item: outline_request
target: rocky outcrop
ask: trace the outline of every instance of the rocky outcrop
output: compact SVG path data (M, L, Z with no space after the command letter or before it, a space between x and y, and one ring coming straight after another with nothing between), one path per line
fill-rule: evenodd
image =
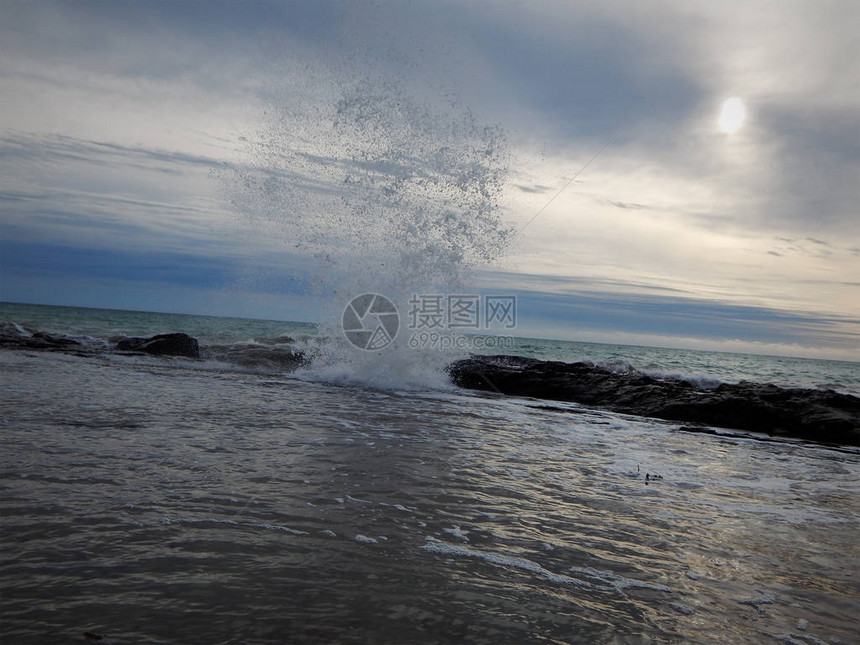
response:
M587 363L566 363L511 356L475 356L454 363L448 368L452 381L460 387L504 394L573 402L620 412L674 421L700 423L715 426L832 443L860 445L860 398L827 390L783 388L774 385L745 382L721 385L713 389L704 390L687 381L670 378L656 378L633 370L618 373Z
M156 356L177 356L193 358L202 358L236 366L246 370L265 373L279 373L292 372L308 364L309 360L303 351L296 347L292 338L284 336L269 340L269 344L256 344L242 343L231 345L210 345L201 347L196 338L184 333L169 333L146 337L114 337L104 340L82 336L73 338L51 333L31 330L13 322L0 322L0 348L9 349L67 351L76 355L94 355L112 351L127 354L146 354Z
M2 322L0 326L0 347L12 349L53 350L67 350L79 348L82 344L77 340L60 335L47 332L29 330L13 322Z
M116 345L116 350L127 352L138 352L160 356L181 356L193 358L199 358L200 354L198 342L195 338L183 333L158 334L149 338L143 338L131 337L120 340Z

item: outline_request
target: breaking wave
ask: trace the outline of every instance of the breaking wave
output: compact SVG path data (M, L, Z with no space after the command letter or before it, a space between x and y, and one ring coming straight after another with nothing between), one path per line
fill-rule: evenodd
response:
M511 235L499 215L499 202L507 172L505 133L498 127L481 125L472 113L454 98L433 101L412 96L399 82L387 79L342 82L344 89L338 97L321 96L313 110L293 104L289 88L274 92L262 131L249 139L249 163L235 171L231 186L235 207L289 244L290 252L305 262L312 288L325 302L321 334L332 341L304 347L314 374L320 379L380 386L434 387L446 382L445 366L462 352L410 348L407 326L408 301L412 294L463 292L471 284L475 268L499 259ZM341 333L342 316L349 301L363 294L381 294L394 304L399 314L399 333L385 338L388 344L378 351L364 351L351 345Z

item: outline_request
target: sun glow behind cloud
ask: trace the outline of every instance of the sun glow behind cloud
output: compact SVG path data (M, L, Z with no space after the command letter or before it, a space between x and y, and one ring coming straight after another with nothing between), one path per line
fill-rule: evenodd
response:
M738 131L743 125L746 118L746 109L742 99L735 97L727 99L723 104L719 118L719 125L721 130L726 133L733 133Z

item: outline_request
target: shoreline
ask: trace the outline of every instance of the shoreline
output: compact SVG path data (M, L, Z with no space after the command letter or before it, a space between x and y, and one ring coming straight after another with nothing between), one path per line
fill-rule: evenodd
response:
M709 427L752 432L780 438L791 438L833 445L860 446L860 397L827 389L791 388L757 382L722 383L714 387L704 388L681 378L653 376L631 368L622 372L583 362L550 361L511 355L472 355L449 364L447 371L451 382L460 388L542 400L570 402L598 409L685 424L682 429L711 434ZM218 360L238 368L260 368L277 372L291 372L308 365L309 360L301 350L289 348L288 340L274 347L211 346L200 349L196 339L183 333L163 334L146 338L126 338L94 346L72 337L25 329L13 323L3 323L0 327L0 348L36 351L56 351L86 356L106 352L127 355L180 356L192 359Z

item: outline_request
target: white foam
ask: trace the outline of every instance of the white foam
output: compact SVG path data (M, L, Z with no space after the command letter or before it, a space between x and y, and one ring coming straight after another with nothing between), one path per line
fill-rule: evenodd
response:
M346 498L346 499L352 502L364 504L373 504L373 502L369 500L354 497L348 494L347 493Z
M455 538L463 542L469 542L467 535L468 535L469 531L465 531L461 529L458 525L455 525L451 528L446 528L442 531L451 535Z
M377 544L378 540L374 538L369 537L362 534L357 534L354 538L355 542L366 544Z
M594 587L590 583L567 576L555 573L547 570L537 563L527 559L493 552L483 552L464 547L446 544L435 538L429 536L425 538L426 543L419 548L424 551L436 554L480 559L491 564L518 569L539 575L556 584L567 585L589 588Z
M234 520L213 518L197 519L163 517L159 522L163 525L181 524L196 525L224 525L249 528L255 528L292 534L293 535L308 535L308 532L283 526L266 523L239 522Z
M663 585L658 585L639 581L621 576L610 571L603 570L599 570L589 567L572 567L568 570L583 574L605 583L610 587L619 593L623 594L625 590L630 588L650 590L668 593L672 593L671 589Z
M27 338L32 336L32 334L22 326L17 323L13 321L9 321L8 325L9 324L19 336Z
M282 532L298 535L308 535L308 532L283 526L269 524L267 523L246 523L241 525L256 528L261 528L267 530Z

